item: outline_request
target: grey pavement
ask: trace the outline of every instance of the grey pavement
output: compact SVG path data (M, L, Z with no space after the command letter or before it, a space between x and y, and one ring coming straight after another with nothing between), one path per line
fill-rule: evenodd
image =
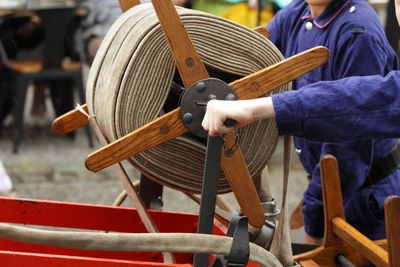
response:
M5 128L4 135L0 140L0 158L12 180L17 197L96 204L111 205L123 189L111 167L97 173L92 173L85 168L84 163L86 156L100 146L96 141L96 148L90 148L83 128L78 130L74 139L58 136L51 131L50 119L45 127L38 128L29 126L29 114L24 114L27 116L22 140L18 154L12 153L12 125ZM289 183L288 206L289 213L293 210L299 201L307 185L305 174L295 154L293 153ZM183 193L165 187L163 198L164 210L186 212L198 212L198 205L188 198ZM269 164L270 185L272 194L277 200L279 205L282 193L282 142L280 142ZM303 227L299 229L291 231L292 242L300 243L304 241ZM138 179L140 174L129 164L123 164L132 180ZM232 193L222 195L236 208L238 207ZM132 206L127 199L123 205Z

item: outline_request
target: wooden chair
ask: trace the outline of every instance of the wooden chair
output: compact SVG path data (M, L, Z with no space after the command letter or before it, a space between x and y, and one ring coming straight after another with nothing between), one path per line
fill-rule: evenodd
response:
M81 67L81 63L77 61L65 61L65 40L67 30L75 15L76 7L59 7L55 8L37 9L34 12L39 18L44 31L44 44L45 48L40 59L4 59L4 54L2 58L12 73L12 77L15 87L14 125L13 140L13 151L17 153L21 139L23 126L23 117L28 83L32 81L44 81L53 83L59 81L72 81L79 94L80 102L85 103L85 91L82 78ZM85 126L90 146L93 147L92 139L89 128ZM73 90L73 88L65 88L68 90Z
M308 252L301 254L295 256L295 260L303 267L316 266L337 266L340 261L348 261L357 266L362 266L371 263L381 267L386 266L396 267L400 265L400 197L396 196L391 196L386 199L385 204L385 214L387 239L375 241L372 241L346 222L344 213L338 168L336 158L331 155L324 155L321 160L321 175L324 206L325 222L325 230L323 242L321 246Z

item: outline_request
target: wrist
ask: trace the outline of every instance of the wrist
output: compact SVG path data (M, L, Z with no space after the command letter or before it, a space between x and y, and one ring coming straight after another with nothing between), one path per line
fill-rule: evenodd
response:
M275 114L271 97L263 97L261 98L255 99L253 116L255 121L256 120L267 119L276 117L275 116Z

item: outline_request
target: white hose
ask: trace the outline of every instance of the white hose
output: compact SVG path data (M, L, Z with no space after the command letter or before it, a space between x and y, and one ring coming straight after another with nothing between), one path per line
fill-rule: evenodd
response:
M142 251L165 252L195 253L208 254L216 254L228 256L230 251L233 239L229 237L203 234L183 233L105 233L83 232L55 231L41 230L0 223L0 237L21 242L53 246L86 250L123 251ZM258 264L263 267L276 266L282 266L280 262L268 251L250 242L250 251L249 260Z

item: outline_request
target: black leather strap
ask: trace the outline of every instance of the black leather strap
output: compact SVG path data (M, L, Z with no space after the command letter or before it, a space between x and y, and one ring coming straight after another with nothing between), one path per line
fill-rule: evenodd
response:
M369 174L363 186L363 187L367 187L378 182L391 174L397 169L400 167L400 145L398 142L386 156L380 159L373 163Z

